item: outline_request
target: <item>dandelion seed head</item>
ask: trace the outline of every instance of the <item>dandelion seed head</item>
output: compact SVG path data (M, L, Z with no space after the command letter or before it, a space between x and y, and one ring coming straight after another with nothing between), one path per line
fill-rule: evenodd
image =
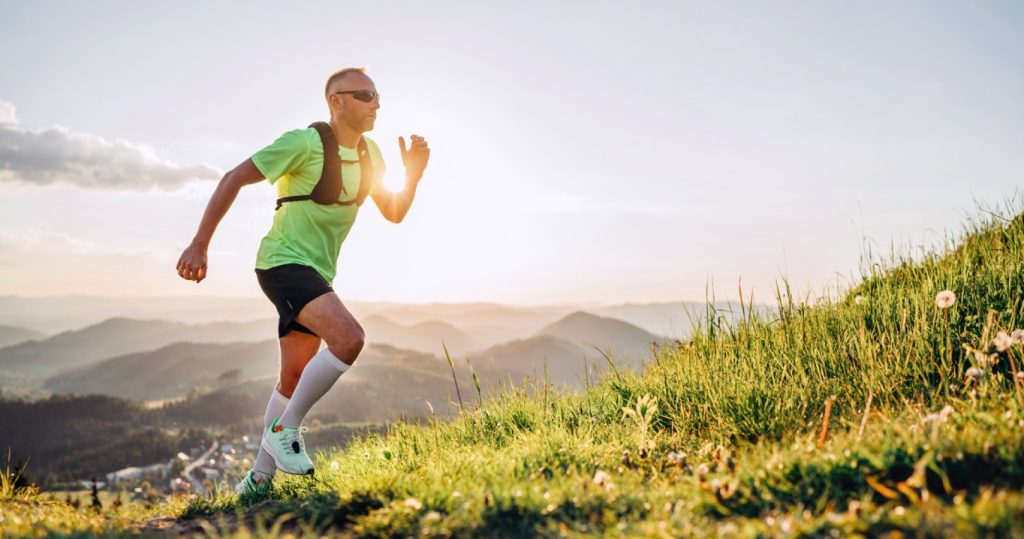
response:
M1004 352L1011 347L1014 342L1011 336L1004 331L999 331L994 339L992 343L996 350L1000 352Z
M854 303L857 305L861 305L865 303L866 299L861 295L856 295L854 299Z
M1024 329L1014 329L1010 334L1011 338L1015 344L1024 344Z
M339 469L340 466L338 462L336 461L332 461L330 464L330 466L332 470L336 470Z
M606 472L602 470L597 470L593 478L593 482L599 485L603 486L611 482L611 476Z
M945 290L936 294L935 300L937 307L941 309L945 309L954 305L957 299L956 294L949 290Z
M981 370L975 367L970 367L965 371L965 376L970 379L976 380L980 379L982 374Z
M415 510L418 510L422 508L422 503L418 500L414 498L408 498L403 501L403 505L408 508Z

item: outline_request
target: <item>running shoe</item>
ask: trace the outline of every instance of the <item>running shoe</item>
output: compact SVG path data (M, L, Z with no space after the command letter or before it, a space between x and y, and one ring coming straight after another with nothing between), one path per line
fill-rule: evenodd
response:
M275 418L272 424L263 437L261 445L273 458L278 469L286 473L300 475L311 475L315 472L313 465L306 452L303 439L299 428L289 427L279 424L279 418Z
M255 474L254 470L250 470L240 482L236 484L235 489L236 493L243 495L253 495L263 493L270 489L271 485L271 479L259 479Z

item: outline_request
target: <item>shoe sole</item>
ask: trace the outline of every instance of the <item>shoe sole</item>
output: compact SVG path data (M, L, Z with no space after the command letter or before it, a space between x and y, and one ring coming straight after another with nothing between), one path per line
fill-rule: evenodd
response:
M278 460L277 456L269 444L266 443L265 437L260 446L273 458L278 469L285 473L292 475L306 475L313 476L315 471L313 467L306 471L295 471L292 469L282 466Z

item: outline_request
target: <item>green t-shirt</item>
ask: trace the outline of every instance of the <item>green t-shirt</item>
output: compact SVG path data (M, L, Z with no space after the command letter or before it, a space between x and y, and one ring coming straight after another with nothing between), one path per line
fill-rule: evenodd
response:
M275 213L271 229L262 240L257 253L256 269L268 269L285 264L296 263L312 267L329 283L333 282L337 269L337 261L341 245L350 231L358 212L357 205L321 205L311 200L285 202ZM278 197L310 194L321 177L323 162L323 146L314 127L287 131L273 143L252 156L253 163L272 184L276 184ZM344 188L338 201L354 200L358 192L361 175L359 163L343 163L341 167ZM385 166L379 148L372 140L366 137L367 145L374 168L374 181L369 194L380 188ZM341 160L358 161L357 149L338 146Z

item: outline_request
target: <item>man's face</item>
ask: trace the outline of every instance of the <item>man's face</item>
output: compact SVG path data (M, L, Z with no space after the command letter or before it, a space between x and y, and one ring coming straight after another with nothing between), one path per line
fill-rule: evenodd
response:
M339 118L345 125L360 133L371 131L374 126L377 111L380 107L380 100L373 82L369 77L361 73L351 73L344 77L334 85L331 92L347 92L331 96L332 106L336 110L340 110ZM364 100L372 96L368 102Z

